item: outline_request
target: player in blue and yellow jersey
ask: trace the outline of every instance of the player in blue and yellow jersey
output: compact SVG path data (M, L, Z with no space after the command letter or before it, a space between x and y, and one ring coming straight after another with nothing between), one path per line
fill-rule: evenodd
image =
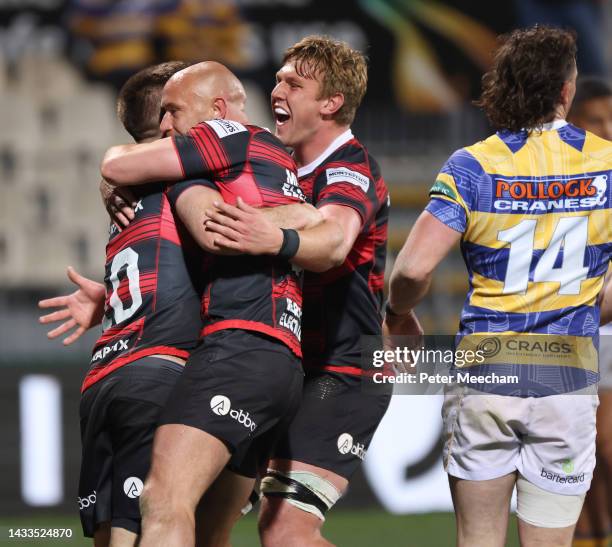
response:
M541 26L510 33L497 51L492 70L483 77L483 93L479 103L498 132L482 142L455 152L447 161L431 191L429 204L412 230L391 275L387 327L392 334L401 334L405 318L427 292L432 271L459 240L468 271L470 287L462 313L458 338L460 345L479 336L487 361L465 371L485 378L482 384L456 383L447 391L443 411L446 439L444 458L453 497L460 546L487 547L504 545L512 490L516 484L521 545L569 545L594 468L596 394L592 388L598 381L596 358L597 334L600 319L598 299L612 252L612 219L611 202L612 144L564 121L576 91L575 36L565 31ZM484 384L495 374L518 379L516 384Z

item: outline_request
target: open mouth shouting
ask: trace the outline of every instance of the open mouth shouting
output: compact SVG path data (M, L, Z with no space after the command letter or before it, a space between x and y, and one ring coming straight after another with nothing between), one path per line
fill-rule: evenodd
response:
M279 106L275 106L273 110L275 122L277 127L283 126L291 117L288 111L284 108Z

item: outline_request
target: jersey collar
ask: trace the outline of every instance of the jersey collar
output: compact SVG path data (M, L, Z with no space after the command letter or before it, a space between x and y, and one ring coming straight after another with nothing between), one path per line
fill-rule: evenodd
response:
M353 139L352 130L348 129L333 140L331 144L327 147L323 153L310 163L298 169L298 177L302 177L309 174L315 170L326 158L343 145Z
M545 123L541 126L543 131L548 131L557 130L569 124L568 123L567 121L563 119L557 119L551 122Z

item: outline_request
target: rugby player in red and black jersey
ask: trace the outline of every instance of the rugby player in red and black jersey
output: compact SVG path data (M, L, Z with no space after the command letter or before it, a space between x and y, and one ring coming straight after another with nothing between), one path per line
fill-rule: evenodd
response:
M293 149L301 187L329 224L338 227L344 233L338 266L318 273L307 272L304 281L303 348L306 376L301 406L288 431L279 441L261 489L265 496L260 517L260 530L263 544L267 546L330 545L319 533L325 514L346 489L349 479L364 457L372 437L388 406L390 393L365 394L361 386L361 335L381 335L383 288L389 204L388 192L377 163L351 132L350 127L367 86L367 67L363 55L343 43L311 35L287 50L271 98L276 124L276 134L283 143ZM255 253L261 252L276 229L257 211L241 204L237 207L220 205L206 226L219 234L218 244L229 249Z
M137 189L133 223L122 232L111 223L106 255L104 285L88 280L69 268L69 278L80 288L72 295L44 300L39 305L44 308L62 306L62 309L40 319L44 323L60 320L67 321L48 334L52 339L77 326L64 343L70 344L89 328L102 322L104 330L94 347L90 368L83 383L80 410L82 457L78 500L84 535L94 537L95 545L135 546L140 528L139 498L149 467L154 432L169 394L180 375L189 352L196 346L201 326L199 307L201 291L197 269L201 263L201 252L172 214L165 184L157 184ZM148 142L160 138L159 121L161 92L169 77L189 65L181 62L169 62L147 68L132 76L121 89L118 99L118 114L127 131L139 142Z
M241 470L254 472L277 435L294 415L301 396L303 376L300 361L301 283L288 259L313 261L324 268L332 264L331 253L320 249L341 244L341 231L329 230L324 222L305 231L298 251L296 230L279 230L279 240L270 245L265 256L224 256L207 258L202 306L204 342L190 355L185 371L170 398L155 438L151 470L142 496L143 534L141 545L189 545L193 543L193 508L232 455L241 460ZM206 61L175 74L164 88L162 104L165 114L160 128L172 137L148 144L113 147L106 154L101 173L111 183L118 186L150 183L157 180L178 181L191 177L206 177L208 182L180 182L169 192L179 215L203 249L219 253L215 235L205 229L205 209L212 209L215 202L235 203L238 198L261 208L292 204L303 210L303 195L297 183L295 163L280 142L266 130L246 124L244 91L238 79L224 65ZM333 233L326 246L320 245L320 233Z
M48 333L52 339L76 327L63 343L70 345L87 330L105 320L106 328L93 350L92 365L84 382L81 409L83 456L79 493L79 507L85 535L94 536L96 545L135 546L140 528L139 496L149 468L153 437L160 413L190 351L196 346L202 324L200 317L201 254L179 221L175 221L171 211L167 185L135 186L136 199L121 188L121 199L112 202L109 211L118 224L127 227L122 233L113 225L107 250L105 285L88 280L69 267L68 276L79 288L73 294L41 301L41 308L58 307L62 308L41 318L41 322L66 321ZM186 67L186 63L170 62L148 68L131 77L118 95L118 114L125 127L137 142L147 142L162 136L159 126L162 87L173 74ZM241 474L239 454L221 474L199 505L199 519L206 517L206 525L198 528L197 545L224 544L252 489L252 479ZM124 199L134 207L119 207ZM129 226L126 217L134 220Z

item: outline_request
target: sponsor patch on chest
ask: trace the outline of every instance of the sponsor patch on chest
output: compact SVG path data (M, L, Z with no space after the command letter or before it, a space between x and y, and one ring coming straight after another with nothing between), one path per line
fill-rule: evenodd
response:
M343 167L335 168L326 169L327 185L342 182L346 182L358 186L365 192L367 192L369 187L370 182L368 177L356 171Z

